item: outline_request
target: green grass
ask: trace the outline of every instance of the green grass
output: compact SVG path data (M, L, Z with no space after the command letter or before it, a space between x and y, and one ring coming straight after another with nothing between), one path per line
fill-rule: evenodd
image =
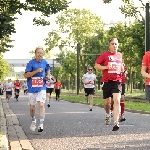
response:
M84 95L83 91L82 93L79 94L81 95L76 95L76 93L71 91L62 90L61 96L61 100L62 99L73 102L82 103L86 103ZM150 112L150 104L148 104L148 101L146 101L140 102L127 100L126 102L125 100L125 108L133 110L145 111ZM128 99L127 97L141 98L145 99L145 92L144 92L140 90L134 90L133 93L127 92L126 93L126 99ZM97 91L95 94L100 97L94 97L94 105L103 106L102 91Z

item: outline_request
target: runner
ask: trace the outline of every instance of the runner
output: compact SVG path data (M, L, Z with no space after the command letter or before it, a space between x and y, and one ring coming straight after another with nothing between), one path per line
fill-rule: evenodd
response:
M3 91L4 87L3 83L0 81L0 95L3 95Z
M45 115L45 109L44 105L46 98L46 79L49 79L50 73L50 67L48 63L45 59L43 59L44 52L43 48L39 47L38 46L35 50L35 59L30 60L26 67L24 77L27 78L28 91L30 108L30 115L32 119L32 122L30 128L31 131L35 131L36 127L35 109L36 103L38 103L39 113L39 121L38 132L42 132L43 130L43 126Z
M150 56L150 51L147 51L143 57L142 59L142 63L141 72L142 76L146 78L145 83L145 90L146 98L150 104L150 58L149 60Z
M16 100L18 101L20 89L21 88L21 84L18 79L14 82L14 86L15 96Z
M9 78L8 80L4 85L4 91L6 91L6 97L8 103L12 95L13 84L12 83Z
M28 90L27 81L24 81L23 85L22 86L22 87L24 91L24 95L27 95Z
M83 75L82 80L82 81L84 84L85 97L90 97L90 106L89 110L92 111L93 104L93 100L94 90L95 85L94 85L96 80L96 76L93 72L93 67L89 66L91 67L88 67L88 72L87 73Z
M50 79L46 81L46 96L47 106L50 107L50 105L51 95L54 89L55 78L50 74L49 78Z
M118 51L118 46L119 44L117 38L111 38L109 42L109 50L106 51L101 54L100 55L96 60L95 63L95 69L98 70L102 70L103 72L102 78L102 82L104 82L103 89L104 107L104 108L106 112L106 117L105 121L106 125L110 123L110 98L113 94L114 108L114 125L112 131L117 131L119 128L119 122L118 122L120 114L120 108L121 90L121 80L122 82L121 75L122 70L123 72L122 61L122 55L120 52L116 52Z
M62 86L61 82L60 81L59 82L57 78L54 86L56 95L56 102L58 100L59 102L60 98L60 90Z

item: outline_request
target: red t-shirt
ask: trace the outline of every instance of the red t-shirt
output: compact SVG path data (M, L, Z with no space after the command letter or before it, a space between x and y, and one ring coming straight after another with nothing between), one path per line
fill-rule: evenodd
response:
M148 51L148 53L147 51L143 57L142 62L142 66L146 66L148 70L148 73L150 73L150 51ZM145 83L145 85L150 85L150 78L146 78Z
M109 52L111 51L107 51L103 52L96 60L95 63L105 66L107 66L109 63L110 68L109 66L109 69L107 69L103 70L102 81L103 82L108 82L109 80L112 81L117 81L121 82L122 80L121 71L122 73L122 54L120 52L114 53Z
M56 82L55 85L55 89L60 89L62 85L61 82Z
M14 85L16 89L20 89L20 82L15 82Z

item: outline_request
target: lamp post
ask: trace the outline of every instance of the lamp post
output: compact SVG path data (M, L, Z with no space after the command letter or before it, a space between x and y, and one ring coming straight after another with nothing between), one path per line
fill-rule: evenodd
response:
M80 46L78 42L77 47L77 56L76 60L77 68L76 66L77 72L77 92L76 90L78 96L79 93L80 85L80 71L79 60L80 50Z
M149 51L149 3L146 3L146 11L145 24L145 52L148 51Z

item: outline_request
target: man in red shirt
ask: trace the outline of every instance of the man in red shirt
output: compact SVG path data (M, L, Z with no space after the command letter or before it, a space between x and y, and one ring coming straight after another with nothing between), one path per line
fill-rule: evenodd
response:
M18 102L18 100L19 94L21 85L18 79L14 82L15 97Z
M106 112L106 117L105 121L106 125L109 124L110 120L110 99L111 98L108 98L113 96L114 106L114 125L112 131L116 131L119 129L119 125L120 107L121 89L122 76L121 74L123 70L122 63L122 55L121 53L116 50L118 50L118 46L119 44L117 38L111 38L109 42L109 50L106 51L101 54L98 57L95 62L95 69L98 70L102 70L103 72L102 78L102 82L104 82L103 89L104 107L104 108Z
M146 78L145 83L145 88L146 98L150 103L150 51L147 51L143 57L142 59L142 63L141 72L142 76Z

